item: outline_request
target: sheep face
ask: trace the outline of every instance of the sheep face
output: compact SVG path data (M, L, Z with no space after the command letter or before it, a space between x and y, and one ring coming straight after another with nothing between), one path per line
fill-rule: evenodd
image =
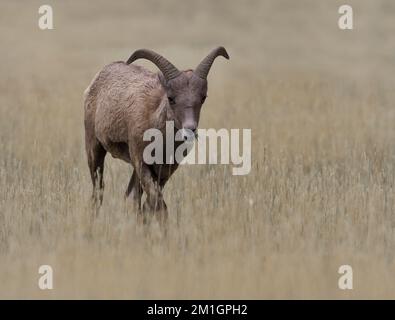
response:
M202 104L204 103L207 95L207 80L200 78L191 70L186 70L188 71L181 72L179 76L164 83L162 82L166 92L168 101L168 119L175 121L174 122L174 126L178 129L182 129L182 136L184 140L189 140L194 138L196 130L198 126ZM161 81L165 81L163 77L161 77Z
M135 60L143 58L150 60L160 69L159 78L166 93L168 101L168 112L167 116L168 120L173 120L176 128L183 130L183 139L188 140L194 137L199 121L201 107L205 100L207 91L207 76L214 61L219 55L229 60L229 56L224 47L221 46L214 49L201 61L194 71L190 70L181 72L171 63L165 58L159 54L149 49L140 49L134 52L127 61L126 64L132 64Z

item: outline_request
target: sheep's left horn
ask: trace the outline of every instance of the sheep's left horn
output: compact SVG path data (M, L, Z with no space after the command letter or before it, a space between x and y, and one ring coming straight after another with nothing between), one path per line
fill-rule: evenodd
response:
M143 58L149 60L155 64L160 70L163 74L167 81L177 77L181 72L171 63L169 61L159 54L153 51L146 49L139 49L141 50L136 50L130 57L127 61L126 64L130 64L136 60L139 59Z
M214 61L218 56L222 56L226 58L227 59L229 59L229 56L225 48L221 46L222 47L218 47L210 52L202 61L195 70L194 73L198 76L203 79L207 79L207 76Z

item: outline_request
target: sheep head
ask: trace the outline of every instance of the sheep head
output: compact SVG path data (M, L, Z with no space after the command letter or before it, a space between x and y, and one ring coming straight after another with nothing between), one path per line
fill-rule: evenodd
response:
M207 76L214 61L218 56L222 56L229 60L229 56L224 47L218 47L209 53L194 70L179 71L175 66L162 56L148 49L141 49L134 52L127 62L128 65L138 59L143 58L149 60L155 64L161 72L159 76L163 87L166 91L168 102L168 118L174 121L175 128L183 129L183 136L184 140L189 140L194 134L197 128L199 121L201 108L207 96Z

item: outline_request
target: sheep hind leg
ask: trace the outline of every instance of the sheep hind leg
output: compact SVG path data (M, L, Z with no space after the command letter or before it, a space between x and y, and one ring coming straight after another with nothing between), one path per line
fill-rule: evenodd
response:
M100 207L103 201L104 182L103 178L104 168L104 163L106 151L101 144L97 141L94 146L87 151L88 159L88 163L93 186L92 197L92 202L97 211L99 207ZM98 213L98 211L95 212Z

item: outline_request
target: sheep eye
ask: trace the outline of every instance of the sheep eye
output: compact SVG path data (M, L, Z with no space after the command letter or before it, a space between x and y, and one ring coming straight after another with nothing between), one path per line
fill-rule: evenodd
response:
M202 105L205 101L207 97L208 96L203 96L201 100Z
M168 97L168 100L170 105L174 105L175 103L175 98L173 97Z

